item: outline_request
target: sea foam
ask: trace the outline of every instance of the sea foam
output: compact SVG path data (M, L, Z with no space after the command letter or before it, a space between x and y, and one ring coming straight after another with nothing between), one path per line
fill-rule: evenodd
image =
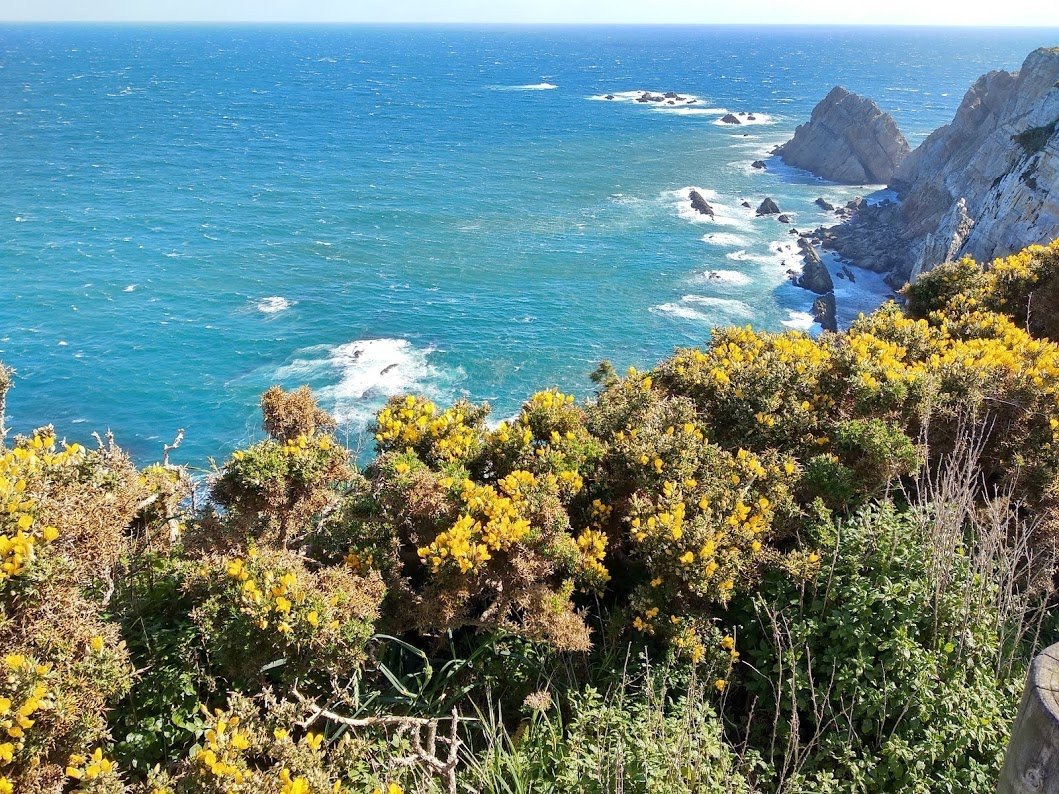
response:
M281 296L270 296L264 298L257 302L256 306L257 310L266 315L276 314L284 311L292 305L291 301Z
M454 399L453 384L462 378L462 369L451 373L435 365L429 360L435 348L416 348L408 340L392 338L354 340L334 347L318 346L300 351L301 356L275 372L277 380L288 382L325 383L315 390L321 401L330 408L340 424L354 431L362 431L370 424L376 412L390 396L407 392L421 393L439 401L448 402Z

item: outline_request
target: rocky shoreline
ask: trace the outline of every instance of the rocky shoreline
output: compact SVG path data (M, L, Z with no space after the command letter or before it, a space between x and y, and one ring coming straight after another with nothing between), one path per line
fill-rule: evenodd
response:
M1059 237L1059 48L1042 48L1030 53L1019 72L990 72L975 82L963 99L951 123L939 128L911 152L892 118L871 101L836 87L818 104L808 122L798 127L793 138L772 152L783 161L833 182L856 184L887 184L894 197L871 202L859 198L837 207L822 196L814 203L824 211L835 213L837 223L798 237L804 261L803 273L791 277L796 284L826 298L817 249L833 252L838 260L884 275L886 284L896 290L938 264L969 256L982 263ZM813 312L826 318L829 300L815 299Z

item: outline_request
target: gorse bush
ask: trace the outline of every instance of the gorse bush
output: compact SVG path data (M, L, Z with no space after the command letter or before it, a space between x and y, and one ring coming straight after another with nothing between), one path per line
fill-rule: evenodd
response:
M395 395L376 415L374 460L361 470L308 390L265 392L261 440L235 452L196 487L186 470L167 459L139 470L109 438L89 447L59 441L48 427L0 444L0 792L163 792L636 791L991 792L1029 658L1049 639L1059 511L1059 347L1053 342L1059 246L1031 247L983 269L969 260L936 268L908 289L905 310L891 302L837 335L718 328L704 347L682 349L650 371L619 375L605 362L594 376L599 392L585 403L551 388L532 395L514 418L491 425L488 404L440 406L418 395ZM12 376L0 367L0 407Z

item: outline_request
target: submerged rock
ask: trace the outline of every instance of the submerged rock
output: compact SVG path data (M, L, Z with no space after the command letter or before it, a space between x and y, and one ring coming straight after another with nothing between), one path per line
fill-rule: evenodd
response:
M766 170L767 167L765 162L762 160L756 160L751 163L752 168L763 170Z
M796 129L794 137L775 151L788 164L810 171L824 179L847 184L879 184L889 182L898 167L909 154L909 146L891 116L881 110L875 102L836 86L813 110L809 121Z
M791 223L790 217L786 214L781 214L777 217L777 221L781 223L787 224Z

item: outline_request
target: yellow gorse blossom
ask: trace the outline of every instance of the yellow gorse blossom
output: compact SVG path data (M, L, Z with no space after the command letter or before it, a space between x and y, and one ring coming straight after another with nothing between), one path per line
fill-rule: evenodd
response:
M432 543L417 550L420 558L436 572L444 568L453 568L462 573L471 572L490 560L495 552L505 551L525 537L530 531L530 523L524 514L526 495L537 486L536 477L530 472L518 470L500 480L497 487L478 485L470 480L464 481L460 495L465 511L451 528L438 534Z
M40 546L58 540L58 530L54 527L38 525L35 515L40 494L34 492L50 475L61 469L78 465L84 459L85 449L77 444L70 444L58 449L55 437L45 432L38 432L29 438L21 441L12 449L0 453L0 586L8 579L23 573L36 558Z

